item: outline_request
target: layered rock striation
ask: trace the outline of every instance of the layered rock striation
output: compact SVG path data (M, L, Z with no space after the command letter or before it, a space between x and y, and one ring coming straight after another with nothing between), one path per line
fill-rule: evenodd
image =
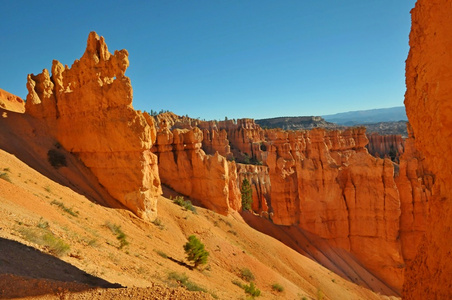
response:
M407 268L402 296L407 299L452 299L452 266L451 262L452 236L452 194L452 166L449 161L452 156L452 100L452 2L444 0L418 0L412 12L412 27L410 35L410 50L406 64L406 80L407 90L405 96L405 104L408 117L413 129L416 146L425 155L425 161L435 176L431 198L429 200L429 214L426 226L426 232L418 249L417 254Z
M49 131L65 149L77 156L93 173L110 194L126 207L141 217L152 220L156 217L156 198L161 193L161 189L156 157L150 150L156 138L154 119L147 114L134 110L132 104L132 87L129 78L124 75L129 64L127 50L115 51L113 55L109 52L103 37L99 37L95 32L90 32L86 50L80 60L76 60L70 68L55 60L52 65L51 74L45 69L38 75L28 74L27 89L26 114L45 120Z
M159 130L155 151L158 155L162 181L179 192L199 200L206 206L220 212L241 208L239 190L245 177L253 186L253 199L252 210L257 214L270 219L275 225L296 226L325 240L333 247L344 249L353 255L361 264L393 288L393 294L399 294L402 285L405 262L413 258L413 250L422 236L431 179L426 174L421 154L414 149L412 141L407 142L407 150L400 158L400 164L370 155L366 148L368 141L365 128L361 127L344 130L327 130L323 129L288 131L277 129L264 130L251 119L206 122L189 120L174 122L179 128ZM211 159L216 162L222 167L212 167ZM216 184L222 187L216 191L212 186ZM222 161L222 155L228 157L228 161ZM195 191L197 185L202 193Z
M399 163L400 156L404 151L405 138L404 140L401 135L381 135L377 133L373 133L367 135L369 142L367 146L368 152L374 156L383 158L388 157L393 161Z

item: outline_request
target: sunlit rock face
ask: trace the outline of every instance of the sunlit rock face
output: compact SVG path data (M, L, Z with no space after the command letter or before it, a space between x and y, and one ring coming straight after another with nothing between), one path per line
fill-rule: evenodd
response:
M406 81L407 89L405 97L405 103L408 117L413 129L416 146L424 155L426 163L436 177L433 186L432 196L429 200L429 215L426 227L426 233L414 259L407 267L403 292L403 297L407 299L452 299L452 266L451 262L452 236L452 164L450 163L452 154L452 2L445 0L418 0L412 12L412 27L410 35L410 50L406 64Z
M21 98L2 89L0 89L0 108L7 109L5 110L22 113L25 111L25 102Z
M156 218L156 200L161 191L156 157L150 150L156 138L156 132L153 119L148 114L135 111L132 106L132 87L129 78L124 74L129 65L127 50L121 50L111 54L108 49L103 37L99 37L95 32L91 32L88 37L87 48L80 60L76 60L70 68L55 60L52 65L51 74L45 69L38 75L28 74L26 112L37 118L44 119L50 131L64 148L79 157L111 195L140 217L151 220Z
M278 129L264 130L251 119L204 122L168 116L168 121L162 116L156 146L152 150L159 155L160 174L163 182L179 192L200 201L205 206L222 213L241 208L239 188L245 178L251 183L253 190L253 212L280 225L296 226L328 241L331 246L342 248L353 254L364 266L396 291L401 291L405 262L413 258L413 252L423 233L427 208L426 204L432 179L426 175L421 154L414 149L412 138L408 140L405 153L399 157L400 163L370 155L366 147L368 143L365 128L353 128L346 130L328 130L322 129L289 131ZM223 160L224 156L236 162ZM166 128L168 124L172 124L172 129Z

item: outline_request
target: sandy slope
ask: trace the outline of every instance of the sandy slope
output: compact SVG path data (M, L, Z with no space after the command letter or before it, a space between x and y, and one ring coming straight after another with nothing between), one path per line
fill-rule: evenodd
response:
M96 297L100 299L133 297L139 299L154 299L208 298L212 295L221 299L245 299L245 292L231 281L244 281L239 278L240 268L249 268L255 276L256 285L262 292L262 299L317 299L321 297L325 299L385 299L364 288L356 286L276 240L249 227L239 214L225 217L197 207L198 215L184 210L168 199L161 196L158 203L160 226L142 221L126 210L109 208L95 203L70 189L49 179L5 151L0 151L0 173L6 173L9 180L0 180L0 277L0 297L25 296L56 298L61 295L67 298L86 299ZM210 254L208 266L202 271L192 270L186 266L185 254L182 247L190 234L195 234L202 240ZM70 250L59 258L48 254L52 249L30 241L23 232L48 230L70 245ZM170 272L185 273L191 281L204 288L208 293L191 293L181 288L172 290L178 285L167 277ZM108 223L120 226L130 244L119 250L120 243L108 227ZM271 291L272 283L280 283L285 288L282 293ZM55 201L63 204L75 217L57 205ZM128 289L115 289L114 284L118 284ZM93 285L101 287L100 291L91 289ZM171 258L163 258L163 253Z

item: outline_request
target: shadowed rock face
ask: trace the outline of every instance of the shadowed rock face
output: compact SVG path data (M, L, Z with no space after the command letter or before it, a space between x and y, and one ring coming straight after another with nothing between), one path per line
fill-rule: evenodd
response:
M45 69L38 75L28 74L26 112L37 118L44 119L50 131L64 148L79 157L111 195L140 217L151 220L156 217L156 198L161 192L156 156L150 151L156 137L154 121L148 114L135 111L132 106L132 87L129 78L124 75L129 63L127 50L116 51L113 55L109 52L103 37L99 37L95 32L90 32L88 39L86 51L80 60L76 60L70 69L54 59L52 66L52 75Z
M432 196L429 202L429 215L426 228L427 229L416 256L406 271L403 295L405 299L452 299L452 269L451 258L452 240L451 236L452 226L452 166L451 162L452 152L452 36L452 2L445 0L418 0L412 12L412 27L410 35L410 50L406 64L406 79L407 91L405 97L405 102L408 118L413 128L416 146L425 156L425 160L435 175L435 182L433 186Z

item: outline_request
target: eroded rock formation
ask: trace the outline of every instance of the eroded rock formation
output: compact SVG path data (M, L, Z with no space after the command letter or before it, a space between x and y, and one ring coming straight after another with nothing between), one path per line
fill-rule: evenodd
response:
M224 157L217 152L213 155L206 155L201 148L203 140L203 133L197 126L190 129L181 129L177 128L172 131L162 124L157 134L157 139L156 144L153 150L158 156L160 176L163 184L167 185L176 191L202 203L205 207L222 214L227 214L231 209L235 210L239 210L241 206L241 198L237 183L237 177L236 166L234 162L230 162Z
M162 181L177 191L201 201L205 206L224 213L229 209L241 209L238 189L246 177L253 187L253 211L279 225L296 226L326 240L333 247L344 249L350 253L369 270L393 288L393 293L397 294L401 290L405 261L412 259L415 246L422 234L431 179L423 168L422 157L412 146L412 139L407 143L408 150L400 159L400 166L389 159L377 158L369 154L366 148L368 142L365 127L343 130L316 129L308 131L287 131L279 129L263 130L250 119L206 122L189 120L174 121L178 128L159 130L155 151L159 157L159 164ZM231 160L236 159L239 163L223 161L220 151ZM242 164L246 158L249 164ZM216 183L220 188L213 188Z
M129 64L127 50L116 51L113 55L109 51L103 38L92 32L88 36L87 48L80 60L76 60L70 68L54 60L51 71L52 75L45 69L38 75L28 74L26 112L35 117L45 120L49 131L61 144L64 148L79 157L111 195L139 216L151 220L156 217L156 197L161 193L161 189L156 157L150 150L156 138L156 131L153 118L146 113L135 111L132 106L132 87L129 78L124 75Z
M416 256L407 269L403 291L403 297L407 299L452 299L452 266L451 261L452 233L452 166L450 162L452 155L452 100L452 2L445 0L418 0L412 12L412 27L410 35L410 50L406 64L406 79L407 91L405 97L405 102L408 118L413 128L416 146L424 154L426 162L435 175L432 196L429 200L429 215L426 227L426 233L419 248Z
M388 157L393 161L398 163L400 158L404 150L404 145L405 141L401 135L381 135L377 133L367 134L369 140L369 144L367 146L368 152L374 156L383 158Z

